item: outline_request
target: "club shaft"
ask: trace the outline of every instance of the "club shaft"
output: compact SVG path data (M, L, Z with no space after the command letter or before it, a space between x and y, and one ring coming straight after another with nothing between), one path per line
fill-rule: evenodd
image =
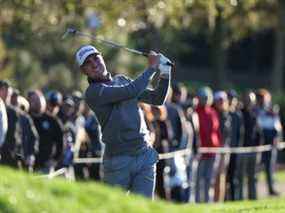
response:
M119 44L112 41L100 38L97 37L92 35L88 34L75 30L74 29L72 33L75 35L86 37L88 37L94 40L96 40L109 46L110 47L115 48L122 49L135 54L140 55L147 57L148 57L149 54L145 52L140 51L135 49L129 48L125 46ZM173 66L174 66L174 63L170 62L167 62L166 65ZM63 38L66 37L66 32L63 36Z
M92 39L96 40L107 45L111 47L124 49L124 50L140 55L147 56L148 54L144 52L130 48L124 46L119 44L112 41L107 40L99 38L89 34L83 33L79 31L76 31L76 35L88 37Z

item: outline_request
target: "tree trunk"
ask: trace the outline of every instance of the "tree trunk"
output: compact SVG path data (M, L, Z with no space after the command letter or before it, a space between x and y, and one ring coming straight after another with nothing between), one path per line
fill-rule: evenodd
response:
M227 73L225 67L226 63L225 44L224 46L225 34L224 26L225 24L222 15L222 8L217 6L217 12L216 16L211 18L215 18L214 25L212 30L210 39L211 49L211 62L213 73L214 80L216 89L224 89L227 83Z
M275 42L273 64L272 80L271 84L272 83L271 87L273 91L279 93L282 91L283 81L283 67L284 61L283 63L284 51L284 47L285 23L285 2L283 1L279 1L278 9L278 23L275 29Z

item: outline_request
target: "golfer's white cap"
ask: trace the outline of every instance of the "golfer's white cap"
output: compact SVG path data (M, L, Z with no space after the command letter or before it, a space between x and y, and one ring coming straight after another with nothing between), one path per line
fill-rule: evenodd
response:
M89 55L99 53L99 52L94 46L90 45L85 45L81 47L77 50L76 55L76 61L79 66L81 66Z

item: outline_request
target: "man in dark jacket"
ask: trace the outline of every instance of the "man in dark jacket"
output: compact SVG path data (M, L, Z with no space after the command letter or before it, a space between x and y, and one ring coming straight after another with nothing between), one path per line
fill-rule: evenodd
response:
M36 169L44 173L47 173L58 165L62 159L63 137L63 129L61 123L54 117L46 113L46 101L41 91L37 90L28 92L28 100L30 104L30 114L32 118L39 135L39 152L36 157L36 161L35 165Z
M22 147L19 154L20 154L21 158L21 166L31 172L32 172L34 167L35 157L38 151L38 143L39 137L36 129L32 119L28 113L29 112L29 108L30 106L28 102L24 97L20 96L18 91L13 89L13 91L11 101L11 105L18 109L19 113L19 121L21 132L21 141Z
M19 114L18 110L14 107L10 105L9 105L7 100L9 100L8 93L9 86L8 82L1 80L0 83L0 90L4 90L7 92L1 92L1 94L7 94L5 95L1 95L4 97L1 97L6 106L8 126L5 141L2 146L0 151L1 159L1 163L5 164L6 165L14 167L18 167L18 163L21 158L20 153L22 148L21 139L21 132L19 122Z
M231 119L231 123L230 128L231 126L230 135L230 141L229 146L232 147L238 147L242 146L242 142L244 130L243 118L242 113L238 106L238 102L239 102L237 94L235 90L231 90L226 94L228 94L229 106L229 114ZM239 179L237 171L238 169L238 155L234 153L231 153L230 156L228 168L226 178L226 200L237 200L238 198L238 177Z
M241 200L245 198L244 193L244 182L245 178L247 182L246 187L247 191L248 199L257 199L257 153L253 152L254 153L243 153L238 155L238 166L236 170L238 179L238 195L236 199ZM258 125L256 113L254 111L255 104L256 98L255 94L251 91L245 92L242 97L243 105L241 111L243 116L244 124L244 135L242 145L244 147L258 146L261 145L261 130Z
M169 88L171 67L166 64L169 60L162 55L151 52L148 57L149 66L140 76L133 80L121 75L113 77L107 70L103 57L96 48L90 45L84 45L76 52L76 61L80 68L81 72L87 76L90 84L85 93L86 101L95 114L102 128L102 141L106 144L103 160L104 181L109 184L121 186L127 190L149 197L153 197L154 192L155 174L155 166L158 159L158 153L149 145L147 140L149 132L148 132L142 110L138 106L138 102L143 102L155 105L160 105L164 103ZM160 72L160 79L157 87L153 90L146 88L158 69Z

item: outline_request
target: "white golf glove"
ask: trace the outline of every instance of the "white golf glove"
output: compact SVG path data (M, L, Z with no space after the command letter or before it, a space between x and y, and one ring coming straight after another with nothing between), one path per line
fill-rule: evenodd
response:
M158 54L160 55L160 63L158 67L158 68L160 71L160 76L163 77L169 78L171 72L171 68L173 68L169 65L167 65L167 62L172 62L169 59L162 54Z

